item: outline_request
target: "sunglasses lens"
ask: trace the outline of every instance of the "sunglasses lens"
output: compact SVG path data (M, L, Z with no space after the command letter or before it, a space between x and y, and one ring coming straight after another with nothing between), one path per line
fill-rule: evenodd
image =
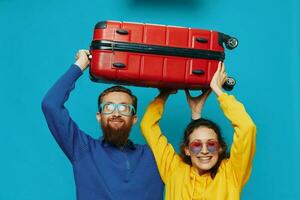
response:
M219 147L218 143L215 141L208 141L207 144L207 148L210 153L214 153L218 151L218 147Z
M127 104L119 104L118 109L118 110L120 113L121 114L127 116L131 115L132 112L131 105Z
M189 148L190 152L194 154L198 154L200 151L201 153L202 147L203 146L201 142L196 141L191 143L190 142Z
M102 113L106 114L110 114L110 113L114 112L115 108L115 104L111 103L105 103L107 104L102 104Z
M105 110L109 112L110 112L114 111L115 107L115 105L113 104L108 104L105 106Z

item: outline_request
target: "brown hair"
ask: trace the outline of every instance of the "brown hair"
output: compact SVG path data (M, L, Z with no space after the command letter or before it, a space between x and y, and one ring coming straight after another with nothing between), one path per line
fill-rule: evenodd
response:
M131 90L122 86L113 86L111 87L106 89L99 95L98 100L98 109L103 100L103 97L107 94L113 92L123 92L127 94L131 97L133 106L135 110L136 111L132 114L135 115L137 112L137 97L134 95L133 94Z
M219 154L219 158L215 166L211 169L210 170L211 177L214 178L223 159L228 158L229 158L229 153L227 153L227 145L221 134L220 128L217 124L210 120L202 118L199 119L195 120L194 120L188 124L184 132L184 135L183 140L180 146L180 156L182 160L186 163L190 165L192 165L191 158L185 154L185 150L184 150L189 144L189 137L194 130L200 127L205 127L211 129L216 133L218 141L223 151Z

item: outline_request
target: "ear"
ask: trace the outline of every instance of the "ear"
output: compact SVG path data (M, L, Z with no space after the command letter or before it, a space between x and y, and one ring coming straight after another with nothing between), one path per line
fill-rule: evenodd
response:
M190 152L188 148L186 147L184 147L184 151L186 156L190 156Z
M96 119L100 124L101 120L101 116L100 112L97 112L96 115Z
M135 123L139 120L138 119L137 115L134 115L132 121L134 126L134 124L137 124Z
M220 147L219 152L219 154L222 154L223 153L223 149L224 148Z

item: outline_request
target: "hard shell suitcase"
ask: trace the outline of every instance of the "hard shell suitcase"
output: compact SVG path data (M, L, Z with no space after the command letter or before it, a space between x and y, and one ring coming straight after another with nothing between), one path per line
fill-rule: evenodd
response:
M224 49L223 44L229 49L234 49L238 43L237 39L222 33L214 31L180 27L149 24L112 21L101 21L95 25L93 40L90 47L92 58L91 60L90 73L91 80L98 82L104 82L121 84L162 88L191 89L199 89L208 88L211 79L218 66L218 62L225 59ZM234 79L227 79L227 89L231 90L235 83Z

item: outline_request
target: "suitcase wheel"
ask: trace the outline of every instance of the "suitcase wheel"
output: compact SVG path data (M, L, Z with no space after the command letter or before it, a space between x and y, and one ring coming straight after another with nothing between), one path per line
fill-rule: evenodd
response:
M231 37L230 37L226 42L225 44L226 48L231 50L237 47L238 46L238 42L237 38Z
M223 88L227 91L231 91L235 85L236 83L235 79L231 77L227 77L226 81L223 86Z

